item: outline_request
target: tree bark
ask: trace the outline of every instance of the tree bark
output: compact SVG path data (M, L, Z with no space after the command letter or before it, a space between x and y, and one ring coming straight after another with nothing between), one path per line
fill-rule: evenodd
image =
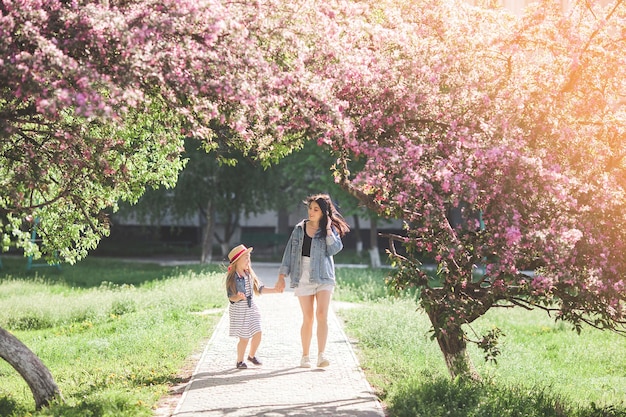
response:
M239 220L240 216L238 213L232 213L226 217L226 222L224 226L224 238L220 242L223 258L227 257L228 251L229 253L232 238L240 224Z
M436 338L443 356L450 375L453 379L457 377L467 378L480 382L481 378L476 370L466 350L466 343L463 329L459 326L452 326L448 325L437 334ZM434 329L438 328L437 323L440 321L437 312L429 312L428 314Z
M283 208L282 208L278 210L278 220L277 229L278 227L277 233L279 234L288 235L290 231L289 224L289 213L287 209Z
M370 222L370 251L369 249L371 268L380 268L381 264L380 255L378 245L378 235L377 220L375 217L371 217Z
M222 242L220 245L223 257L226 258L229 252L230 248L229 244L225 242Z
M53 399L58 398L62 399L60 391L48 369L36 355L14 336L0 327L0 357L9 363L22 377L28 385L33 395L35 401L36 409L40 409L50 403Z
M352 231L355 235L356 239L356 249L357 255L361 256L363 251L363 241L361 237L360 223L358 215L355 214L353 217L354 223L354 228L353 226Z
M212 262L213 238L215 230L215 216L213 207L213 203L210 199L207 204L206 211L206 223L205 228L203 234L202 242L201 263L204 264Z

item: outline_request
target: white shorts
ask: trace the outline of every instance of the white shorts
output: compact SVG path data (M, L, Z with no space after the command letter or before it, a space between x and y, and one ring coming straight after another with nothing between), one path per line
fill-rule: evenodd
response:
M310 257L303 256L301 261L302 273L297 287L295 288L294 293L297 296L307 296L314 295L321 291L328 291L333 292L335 285L333 284L321 284L313 282L310 282Z

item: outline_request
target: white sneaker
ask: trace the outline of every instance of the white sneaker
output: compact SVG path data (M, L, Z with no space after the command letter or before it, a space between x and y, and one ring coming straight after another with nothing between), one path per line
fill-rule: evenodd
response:
M329 366L330 363L323 352L320 352L318 356L317 366L320 367L325 367Z
M310 368L311 366L311 362L309 356L303 356L301 360L300 367L303 368Z

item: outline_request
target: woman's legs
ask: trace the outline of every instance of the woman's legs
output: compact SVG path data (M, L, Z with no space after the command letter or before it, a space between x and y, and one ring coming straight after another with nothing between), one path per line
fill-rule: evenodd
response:
M309 296L298 296L302 312L303 318L301 329L301 340L303 356L309 356L309 353L312 336L312 332L314 317L314 302L315 296L311 295Z
M329 308L332 295L332 291L318 291L315 296L317 301L317 309L315 314L317 322L317 332L318 352L324 353L328 335L328 323L327 321Z

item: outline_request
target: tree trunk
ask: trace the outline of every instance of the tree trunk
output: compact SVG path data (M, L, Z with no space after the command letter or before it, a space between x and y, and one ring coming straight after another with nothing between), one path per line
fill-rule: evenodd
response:
M443 356L450 375L453 378L459 377L466 378L477 381L481 380L480 376L476 370L466 350L466 342L464 336L464 332L461 326L452 326L448 325L444 331L437 332L438 334L436 338ZM440 320L436 313L429 312L428 314L434 329L436 329Z
M224 228L224 238L220 242L222 250L222 254L225 259L229 252L232 239L236 231L239 226L239 219L240 217L238 213L236 214L231 213L229 216L223 216L227 219Z
M289 224L289 213L287 209L283 208L282 208L278 210L278 216L277 233L279 234L288 235L290 231Z
M372 268L380 268L381 264L380 255L378 245L378 237L377 220L375 217L371 217L370 222L370 262Z
M201 263L205 264L212 262L213 238L215 230L215 216L213 207L213 203L210 199L207 204L206 211L206 221L205 228L203 234L202 242Z
M225 242L222 242L220 245L223 257L226 258L228 255L230 248L229 244Z
M355 234L356 238L356 251L358 256L361 256L363 251L363 241L361 237L360 224L358 215L355 214L353 217L354 221L354 226L352 232Z
M4 329L0 328L0 357L9 363L22 377L28 385L33 395L36 407L38 410L47 405L55 398L62 398L60 391L53 378L50 372L37 356L15 337Z

